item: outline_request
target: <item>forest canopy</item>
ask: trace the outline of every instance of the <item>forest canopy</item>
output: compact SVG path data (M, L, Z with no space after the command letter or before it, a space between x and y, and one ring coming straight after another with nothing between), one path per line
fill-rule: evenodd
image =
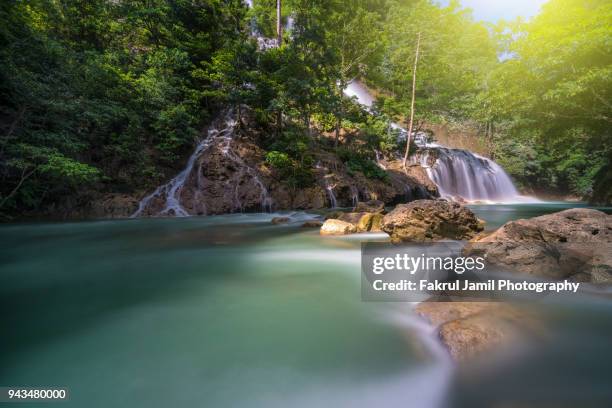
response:
M421 57L416 78L415 119L420 125L442 123L469 125L476 137L485 140L492 154L522 187L609 201L611 172L612 3L605 0L550 0L532 20L503 21L495 25L477 21L455 0L445 7L428 0L283 0L283 39L281 47L261 47L256 36L275 37L276 0L254 0L251 8L241 0L31 0L8 0L0 4L0 214L40 210L66 199L79 202L101 192L138 193L152 188L176 173L206 127L224 106L249 107L269 134L270 159L299 160L302 167L309 141L323 131L337 134L334 149L352 149L337 142L341 129L357 129L369 148L397 150L384 125L388 120L405 121L410 105L412 72L417 36L421 37ZM343 86L358 77L379 95L375 109L366 115L342 94Z

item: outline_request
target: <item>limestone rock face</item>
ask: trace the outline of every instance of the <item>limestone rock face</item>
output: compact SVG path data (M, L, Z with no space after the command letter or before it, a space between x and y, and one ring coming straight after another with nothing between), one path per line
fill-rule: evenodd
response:
M354 212L361 213L383 213L385 205L422 198L431 198L439 195L435 185L420 166L411 166L406 170L399 170L397 163L388 163L386 177L368 178L361 172L350 170L338 156L323 145L313 145L311 153L314 160L310 168L303 168L309 181L299 186L287 179L287 175L266 161L267 152L262 147L262 141L267 139L266 130L258 127L252 113L244 112L241 127L236 126L229 113L213 122L182 171L152 192L142 196L145 200L140 216L209 215L242 212L260 212L291 209L306 210L338 207L343 208L355 206L359 200L365 201Z
M413 241L411 242L431 241L443 239L465 240L470 239L483 230L483 222L477 218L471 210L456 203L452 203L442 200L418 200L407 204L399 205L382 219L382 230L390 235L393 242Z
M91 203L91 210L87 215L88 217L99 218L126 218L133 214L138 209L139 200L133 196L124 194L109 194Z
M528 219L508 222L492 234L476 239L465 248L465 254L479 254L484 255L489 265L496 265L511 271L557 279L564 279L570 277L576 280L597 283L612 283L612 216L596 210L588 209L570 209L561 212Z
M328 219L322 226L320 232L321 235L344 235L358 232L356 226L348 222L343 221L335 219Z

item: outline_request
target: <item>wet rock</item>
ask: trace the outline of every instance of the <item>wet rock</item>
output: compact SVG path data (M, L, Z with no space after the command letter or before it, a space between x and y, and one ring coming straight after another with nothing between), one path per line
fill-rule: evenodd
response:
M371 200L366 202L358 202L353 211L359 213L376 213L383 214L385 211L385 203L379 200Z
M357 226L362 217L368 213L364 212L351 212L349 213L342 213L337 219L350 223L356 226Z
M509 346L541 332L541 324L533 314L524 309L510 304L495 302L422 302L417 307L415 311L439 328L439 335L442 342L448 349L453 359L461 362L481 356L502 346Z
M352 212L350 213L342 213L338 218L339 220L344 221L350 223L356 227L356 232L380 232L383 216L384 215L379 213L359 212Z
M290 222L290 218L288 217L273 217L271 221L272 224L276 225L289 223Z
M464 253L485 255L488 265L494 265L510 271L556 279L564 279L570 277L574 280L612 284L612 216L596 210L588 209L571 209L560 212L524 220L510 221L491 234L475 239L466 246Z
M100 199L96 200L91 203L91 210L87 216L94 218L126 218L130 216L138 209L139 201L136 197L125 194L108 194Z
M334 219L329 219L324 222L321 228L320 233L322 235L344 235L358 232L354 224L340 220Z
M407 204L399 205L382 219L382 230L390 235L393 242L412 241L416 242L446 239L462 240L472 238L478 233L482 231L484 223L476 217L472 211L458 204L439 200L418 200Z
M379 213L367 213L361 217L357 225L357 230L364 232L380 232L382 231L381 227L384 216Z
M310 220L308 221L307 221L302 224L302 228L318 228L322 227L323 223L322 221L316 220Z

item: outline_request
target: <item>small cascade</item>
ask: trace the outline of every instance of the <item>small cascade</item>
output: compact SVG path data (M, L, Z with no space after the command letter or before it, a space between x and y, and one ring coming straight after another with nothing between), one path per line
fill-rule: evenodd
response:
M375 152L376 164L383 170L387 170L387 168L383 162L383 161L381 153L377 150L375 150Z
M189 159L185 168L175 177L165 184L160 186L152 193L141 200L138 209L131 217L135 218L145 215L147 210L151 208L155 202L163 201L163 207L159 210L154 211L153 216L174 216L183 217L191 215L184 207L181 202L181 195L186 183L194 171L196 170L194 196L196 201L205 206L205 202L203 193L205 184L202 174L201 162L199 167L195 169L195 164L202 155L215 145L224 157L234 163L237 170L227 182L227 187L234 186L234 211L242 211L243 207L239 195L240 181L246 178L254 182L260 190L262 210L270 212L272 208L272 199L265 185L261 180L256 170L246 164L243 159L231 149L237 123L232 111L228 111L218 125L213 125L208 131L207 137L199 143Z
M355 186L353 185L351 185L351 200L353 208L357 206L357 204L359 201L359 192Z
M324 186L328 196L330 203L330 208L337 208L337 200L334 193L335 184L330 183L330 178L334 176L331 174L325 174L322 178L324 182ZM322 167L320 160L315 164L315 168L321 171L321 173L326 173L329 171L327 167Z
M337 201L335 196L333 190L334 187L329 184L327 178L325 178L326 190L327 191L330 202L330 208L337 208Z

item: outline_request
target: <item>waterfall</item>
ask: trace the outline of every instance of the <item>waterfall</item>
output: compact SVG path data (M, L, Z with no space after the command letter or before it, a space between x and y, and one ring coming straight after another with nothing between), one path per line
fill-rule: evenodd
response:
M414 142L419 148L416 158L412 158L414 164L419 164L425 168L429 177L437 186L441 196L456 200L495 202L538 202L537 199L520 195L508 174L494 161L466 150L448 148L428 141L429 137L425 132L414 132ZM370 111L375 100L366 87L357 80L352 80L345 89L344 94L349 97L355 97L365 110ZM389 128L399 132L398 140L405 140L407 131L396 123L390 123ZM377 162L380 166L378 151L377 156Z
M235 133L237 123L232 111L228 111L218 123L211 126L207 133L207 137L199 143L187 162L185 168L176 176L167 183L162 185L140 201L138 210L130 217L135 218L145 215L147 210L151 209L154 200L162 200L163 208L153 213L154 216L174 216L183 217L191 215L183 206L181 202L181 196L186 182L194 170L195 164L200 157L213 146L217 146L223 156L234 163L238 169L228 182L228 188L234 182L234 210L242 211L243 207L238 194L239 183L242 178L247 177L253 181L260 191L262 210L271 212L272 204L272 199L266 187L259 177L255 169L249 166L235 153L230 149ZM196 175L197 185L195 196L203 203L201 191L204 186L202 178L202 169L198 166Z
M441 147L429 147L422 148L413 159L426 169L428 176L438 187L441 196L454 199L473 201L510 202L522 202L533 201L533 199L521 196L513 184L509 176L498 164L491 160L466 150Z

